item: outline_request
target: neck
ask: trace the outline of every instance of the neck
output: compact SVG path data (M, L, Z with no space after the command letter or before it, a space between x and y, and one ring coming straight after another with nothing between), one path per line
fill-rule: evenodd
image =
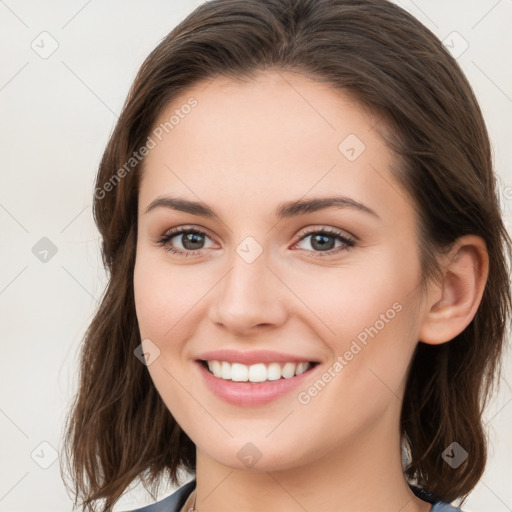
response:
M243 510L247 512L260 512L264 510L281 510L302 512L308 510L327 512L374 512L380 510L399 510L403 512L426 512L431 509L431 505L417 498L410 489L404 477L402 465L398 425L393 429L371 427L365 432L357 432L357 440L352 439L325 454L318 454L318 458L311 462L276 471L264 466L260 471L235 469L221 464L197 448L196 490L197 494L196 506L197 512L233 512Z

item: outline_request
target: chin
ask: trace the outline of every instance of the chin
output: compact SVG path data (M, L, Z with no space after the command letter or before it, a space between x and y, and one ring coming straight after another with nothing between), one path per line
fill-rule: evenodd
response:
M291 443L290 446L282 446L276 447L270 442L254 442L246 441L232 440L224 446L217 445L219 449L214 452L210 450L203 451L209 458L213 459L218 463L238 471L242 470L253 472L270 472L288 470L306 463L307 455L303 453L299 454L296 450L297 443Z

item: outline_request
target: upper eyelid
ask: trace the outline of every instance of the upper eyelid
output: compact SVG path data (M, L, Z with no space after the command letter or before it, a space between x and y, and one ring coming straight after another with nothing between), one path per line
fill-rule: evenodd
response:
M324 226L319 226L315 227L308 227L300 230L297 241L301 240L303 237L320 232L327 232L328 235L336 236L336 235L356 241L358 240L356 236L342 229Z
M178 226L170 228L166 230L162 233L162 237L165 236L177 235L183 232L194 231L200 231L207 235L211 238L215 238L210 235L210 231L206 228L202 226L193 224L185 224L187 225Z

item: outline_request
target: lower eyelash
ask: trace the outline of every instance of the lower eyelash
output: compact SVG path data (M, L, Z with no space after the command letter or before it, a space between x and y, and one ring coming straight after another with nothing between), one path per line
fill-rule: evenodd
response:
M183 255L186 257L190 255L194 255L199 253L199 251L182 251L171 246L165 246L164 244L164 250L171 253L176 254Z

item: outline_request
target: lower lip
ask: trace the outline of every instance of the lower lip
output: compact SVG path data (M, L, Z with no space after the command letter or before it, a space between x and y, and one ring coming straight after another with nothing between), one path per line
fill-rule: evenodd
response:
M209 371L205 368L201 362L196 362L200 372L208 388L218 397L234 405L245 407L249 407L261 405L268 403L292 391L304 383L307 378L316 370L318 365L297 376L286 379L282 378L278 380L259 383L241 382L236 382L216 377Z

